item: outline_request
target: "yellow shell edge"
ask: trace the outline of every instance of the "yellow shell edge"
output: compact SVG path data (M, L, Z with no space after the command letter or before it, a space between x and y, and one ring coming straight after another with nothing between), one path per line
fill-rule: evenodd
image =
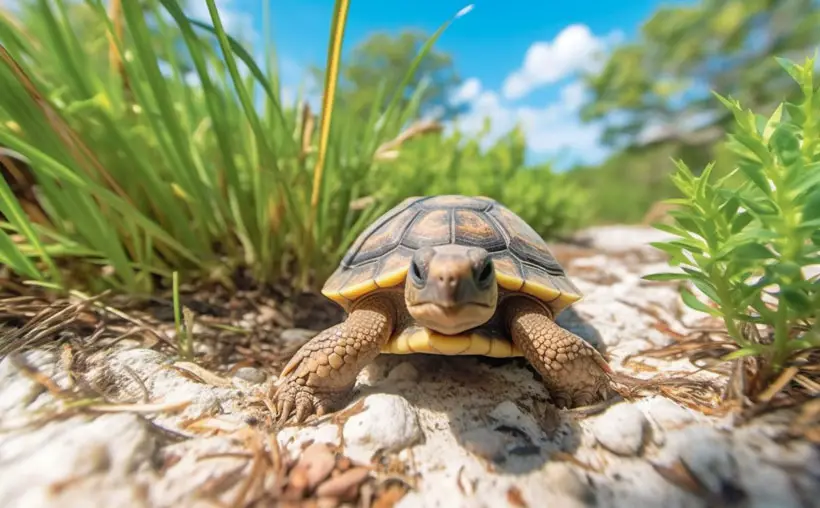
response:
M406 278L407 268L386 273L375 279L368 280L354 285L345 287L338 291L331 291L324 289L321 292L324 296L346 308L350 305L350 302L358 298L378 289L393 287L401 284Z
M408 354L421 353L451 356L462 355L478 355L499 358L522 357L523 353L519 348L510 342L499 338L493 338L478 334L446 336L423 328L414 328L405 331L391 338L381 349L381 353L388 354Z
M502 273L496 273L497 280L500 287L512 291L520 291L533 296L549 303L555 309L556 314L581 298L581 295L563 292L531 281L523 281L519 278ZM323 290L322 294L326 297L347 308L351 301L377 289L399 286L406 278L407 269L401 269L386 273L378 278L365 281L345 288L340 291L331 291Z
M548 303L554 310L556 314L573 303L581 299L581 295L567 292L562 292L556 289L531 281L524 281L520 278L501 273L497 273L496 277L499 285L503 288L512 291L519 291L528 294Z

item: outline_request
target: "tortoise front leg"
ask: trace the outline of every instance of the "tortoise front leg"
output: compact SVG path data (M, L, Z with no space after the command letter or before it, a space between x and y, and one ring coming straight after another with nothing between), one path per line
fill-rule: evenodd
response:
M594 403L607 398L610 392L610 379L608 374L612 372L602 355L593 347L581 338L556 324L551 313L545 306L525 297L517 297L507 303L505 317L513 341L522 351L526 358L542 377L553 399L558 407L570 408Z
M374 296L364 300L353 308L345 321L323 331L302 346L295 354L281 372L280 377L283 381L273 396L273 402L279 416L279 423L284 425L293 410L298 424L311 414L319 416L333 410L344 402L354 385L358 373L380 353L380 347L389 339L395 320L395 309L392 300L379 296Z

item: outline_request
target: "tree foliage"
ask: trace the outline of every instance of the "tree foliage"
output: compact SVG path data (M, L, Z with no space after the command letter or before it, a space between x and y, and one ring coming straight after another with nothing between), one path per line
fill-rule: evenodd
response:
M608 124L603 140L616 146L641 144L652 139L672 139L700 145L711 145L721 138L732 119L714 98L712 92L733 96L757 112L771 112L780 100L794 98L799 91L780 70L774 57L800 58L813 51L820 40L820 8L818 0L703 0L697 4L660 8L643 26L638 40L620 47L613 52L600 72L587 78L592 94L582 113L585 120L606 120Z

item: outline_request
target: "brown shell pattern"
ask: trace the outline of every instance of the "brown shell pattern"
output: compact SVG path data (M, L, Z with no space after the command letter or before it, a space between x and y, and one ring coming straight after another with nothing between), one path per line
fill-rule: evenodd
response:
M556 313L580 298L582 293L567 276L542 239L527 223L503 205L489 198L445 195L441 196L408 198L376 220L353 243L335 272L328 278L321 292L348 310L352 302L374 290L403 284L413 251L421 247L453 243L484 248L491 254L500 286L506 289L528 293L549 303Z

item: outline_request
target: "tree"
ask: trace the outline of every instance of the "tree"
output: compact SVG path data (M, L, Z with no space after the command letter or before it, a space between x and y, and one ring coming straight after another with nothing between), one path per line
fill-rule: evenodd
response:
M581 113L585 121L601 120L607 122L603 141L614 146L631 146L670 141L698 147L709 147L721 139L731 119L727 109L712 95L711 91L740 100L745 106L763 114L771 112L782 99L794 97L800 91L779 66L774 56L801 60L812 53L820 40L820 11L817 0L702 0L699 4L660 8L643 26L639 40L615 49L599 73L586 77L592 93Z
M337 105L365 117L369 115L380 86L384 84L386 93L379 107L381 111L385 109L413 61L428 37L422 32L415 30L405 30L395 36L387 33L376 33L352 49L350 54L342 59L337 94ZM420 115L435 114L439 118L449 118L464 110L465 106L454 106L449 103L449 96L462 81L455 70L452 57L434 47L423 59L402 93L401 100L406 104L423 82L425 87L420 98ZM318 84L324 83L324 69L313 67L312 72Z

